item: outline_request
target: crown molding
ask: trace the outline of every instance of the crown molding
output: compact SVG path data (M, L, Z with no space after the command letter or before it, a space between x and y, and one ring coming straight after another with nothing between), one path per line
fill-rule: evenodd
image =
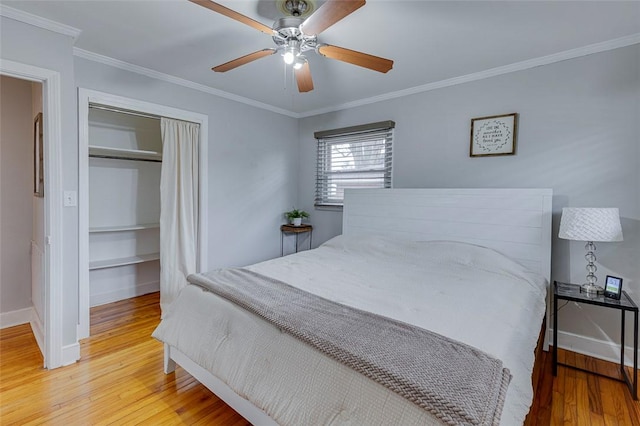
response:
M367 98L319 109L298 113L280 108L187 80L169 75L112 58L74 47L74 55L78 57L112 66L118 68L204 92L294 118L304 118L362 106L438 89L471 82L551 64L580 57L633 45L640 44L640 32L631 35L557 53L461 76Z
M561 52L554 54L519 62L474 73L435 82L373 97L358 100L330 107L299 113L299 118L304 118L361 106L443 88L475 81L555 63L636 44L640 44L640 32L631 35Z
M51 20L13 8L0 4L0 16L8 18L31 25L47 30L71 37L74 41L78 38L82 31L79 29Z
M207 86L184 79L163 73L116 59L74 47L73 51L75 56L92 61L101 63L156 79L175 84L245 104L294 118L299 118L299 114L267 104L237 95Z

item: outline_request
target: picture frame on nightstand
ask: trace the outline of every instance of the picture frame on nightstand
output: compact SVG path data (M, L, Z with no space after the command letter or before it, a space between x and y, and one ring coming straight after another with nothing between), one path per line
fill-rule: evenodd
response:
M622 285L623 279L621 278L607 275L605 281L604 296L613 299L620 300L622 289Z

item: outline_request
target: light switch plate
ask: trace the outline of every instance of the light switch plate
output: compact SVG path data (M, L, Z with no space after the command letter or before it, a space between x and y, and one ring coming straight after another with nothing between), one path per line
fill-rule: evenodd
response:
M72 207L77 206L77 192L75 191L64 191L64 206L67 207Z

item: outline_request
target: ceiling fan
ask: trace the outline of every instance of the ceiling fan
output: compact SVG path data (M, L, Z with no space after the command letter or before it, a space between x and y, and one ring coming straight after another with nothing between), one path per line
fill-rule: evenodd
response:
M309 64L304 54L312 50L323 56L384 73L388 72L394 66L391 60L344 48L318 42L317 37L320 33L366 4L366 0L328 0L316 10L314 0L279 0L279 9L292 15L278 19L271 28L261 23L211 0L188 0L194 3L238 21L271 36L277 47L263 49L238 58L212 68L216 72L226 72L261 58L281 52L285 63L293 66L299 92L308 92L314 89Z

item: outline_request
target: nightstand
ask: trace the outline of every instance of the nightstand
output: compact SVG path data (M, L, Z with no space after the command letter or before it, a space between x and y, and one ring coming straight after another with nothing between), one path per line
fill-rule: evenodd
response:
M620 300L607 298L602 295L593 296L581 291L579 285L558 282L554 282L553 319L553 351L552 355L553 369L553 375L557 376L557 366L559 365L608 378L626 383L634 399L638 401L637 388L638 364L637 358L638 354L638 307L623 289ZM613 377L592 371L583 369L579 367L557 362L557 353L558 315L558 300L572 301L580 303L589 304L617 310L621 311L621 330L620 373L623 378ZM634 316L633 369L633 378L630 378L624 366L625 354L625 314L627 311L632 312Z
M299 226L285 224L280 227L281 233L281 256L285 255L284 254L284 234L295 234L295 252L298 253L298 238L301 233L309 233L309 250L312 246L312 235L313 227L307 224L303 224Z

